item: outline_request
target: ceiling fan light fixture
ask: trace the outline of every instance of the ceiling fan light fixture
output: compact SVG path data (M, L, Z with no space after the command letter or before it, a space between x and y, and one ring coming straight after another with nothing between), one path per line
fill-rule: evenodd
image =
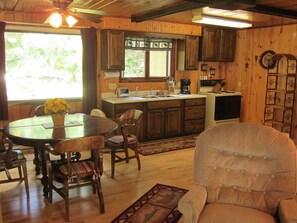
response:
M57 12L55 12L51 14L49 20L49 24L54 27L57 28L59 28L62 24L62 15Z
M236 28L247 28L252 27L252 24L244 21L236 20L225 18L217 17L206 15L199 15L193 17L192 22L198 23L211 25L224 26Z
M73 17L74 16L68 15L67 14L66 19L67 23L70 28L75 25L78 21L78 20Z

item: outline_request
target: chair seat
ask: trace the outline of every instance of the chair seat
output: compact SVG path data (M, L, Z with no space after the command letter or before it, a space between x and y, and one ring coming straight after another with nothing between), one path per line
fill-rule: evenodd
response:
M72 162L71 165L72 171L73 181L77 182L79 180L87 179L93 177L94 173L94 162L89 160L84 161ZM68 180L69 180L68 175L68 167L66 163L58 163L54 161L55 162L52 162L53 174L54 178L59 182L62 183Z
M222 204L209 204L204 207L204 208L198 220L198 223L249 223L253 222L258 223L277 223L278 221L271 215L267 213L250 208L237 206L236 205Z
M112 137L107 140L107 143L110 143L112 146L112 144L123 145L124 141L123 135L116 135ZM128 141L129 144L136 143L137 141L135 137L127 137Z

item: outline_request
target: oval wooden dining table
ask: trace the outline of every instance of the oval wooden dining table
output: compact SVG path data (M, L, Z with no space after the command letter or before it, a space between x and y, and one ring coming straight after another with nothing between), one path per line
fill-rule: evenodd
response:
M98 135L104 135L116 129L118 124L110 119L101 117L82 114L70 114L65 116L65 126L54 129L51 116L45 116L33 117L17 120L9 123L4 130L7 137L12 140L15 144L34 147L34 163L36 167L36 174L40 173L40 164L42 171L42 177L41 182L43 186L44 197L48 195L48 183L44 145L47 143L53 144L65 139L69 139L89 136Z

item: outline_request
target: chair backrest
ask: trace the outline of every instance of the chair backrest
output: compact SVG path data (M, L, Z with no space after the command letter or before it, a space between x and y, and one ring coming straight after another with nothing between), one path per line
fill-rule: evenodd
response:
M80 138L68 139L59 142L54 146L54 150L62 154L62 153L73 152L80 152L84 151L97 150L101 148L104 148L104 137L99 135L95 136L92 136Z
M97 173L102 173L102 163L100 159L100 156L102 153L103 148L104 150L105 140L104 136L98 135L96 136L92 136L80 138L70 139L61 141L57 143L54 147L55 152L62 154L66 153L67 159L67 164L68 168L67 169L69 178L70 177L72 177L72 172L73 172L71 163L74 162L72 155L75 151L76 152L90 151L93 157L94 165L95 166L89 165L88 168L90 167L94 169Z
M102 110L98 109L92 109L90 113L90 115L94 116L105 117L107 116L105 114Z
M132 109L127 111L120 116L118 120L118 123L123 135L125 136L130 135L132 135L138 139L142 125L142 118L143 112L140 110Z
M0 139L0 170L2 170L5 168L7 168L8 169L12 167L12 164L13 160L16 160L18 156L18 153L12 150L13 146L13 145L12 141L6 138L2 138L4 139Z
M253 208L273 214L275 214L280 200L286 198L294 196L296 192L296 148L294 143L287 135L267 126L242 123L235 123L216 126L206 130L198 136L196 145L194 165L194 177L195 183L206 187L208 193L207 198L207 203L225 203Z
M35 116L42 116L46 115L44 111L45 106L44 105L40 105L36 107L35 110Z

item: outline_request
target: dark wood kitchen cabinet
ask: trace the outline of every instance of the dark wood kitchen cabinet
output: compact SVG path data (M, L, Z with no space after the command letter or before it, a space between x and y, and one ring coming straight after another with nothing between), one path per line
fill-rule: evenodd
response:
M145 113L145 103L129 103L113 104L108 102L104 100L102 100L102 110L106 115L109 118L117 120L123 113L131 109L135 109L143 111L142 123L142 127L140 137L140 141L143 141L145 137L145 124L146 126L145 118L146 114Z
M205 98L200 98L202 99L190 99L184 100L184 134L194 134L202 132L205 128Z
M203 30L203 35L200 39L199 58L199 60L203 61L224 62L232 62L234 59L235 46L236 38L236 31L232 29L219 28L211 27L204 27Z
M198 61L199 41L199 37L197 36L185 36L185 40L178 40L177 43L177 55L178 60L177 62L178 70L197 70L198 68Z
M170 101L165 101L147 102L147 140L165 138L169 137L178 136L182 134L181 121L181 100L174 100Z
M101 64L102 70L124 70L125 66L125 60L124 35L124 31L118 30L102 30L101 33Z

